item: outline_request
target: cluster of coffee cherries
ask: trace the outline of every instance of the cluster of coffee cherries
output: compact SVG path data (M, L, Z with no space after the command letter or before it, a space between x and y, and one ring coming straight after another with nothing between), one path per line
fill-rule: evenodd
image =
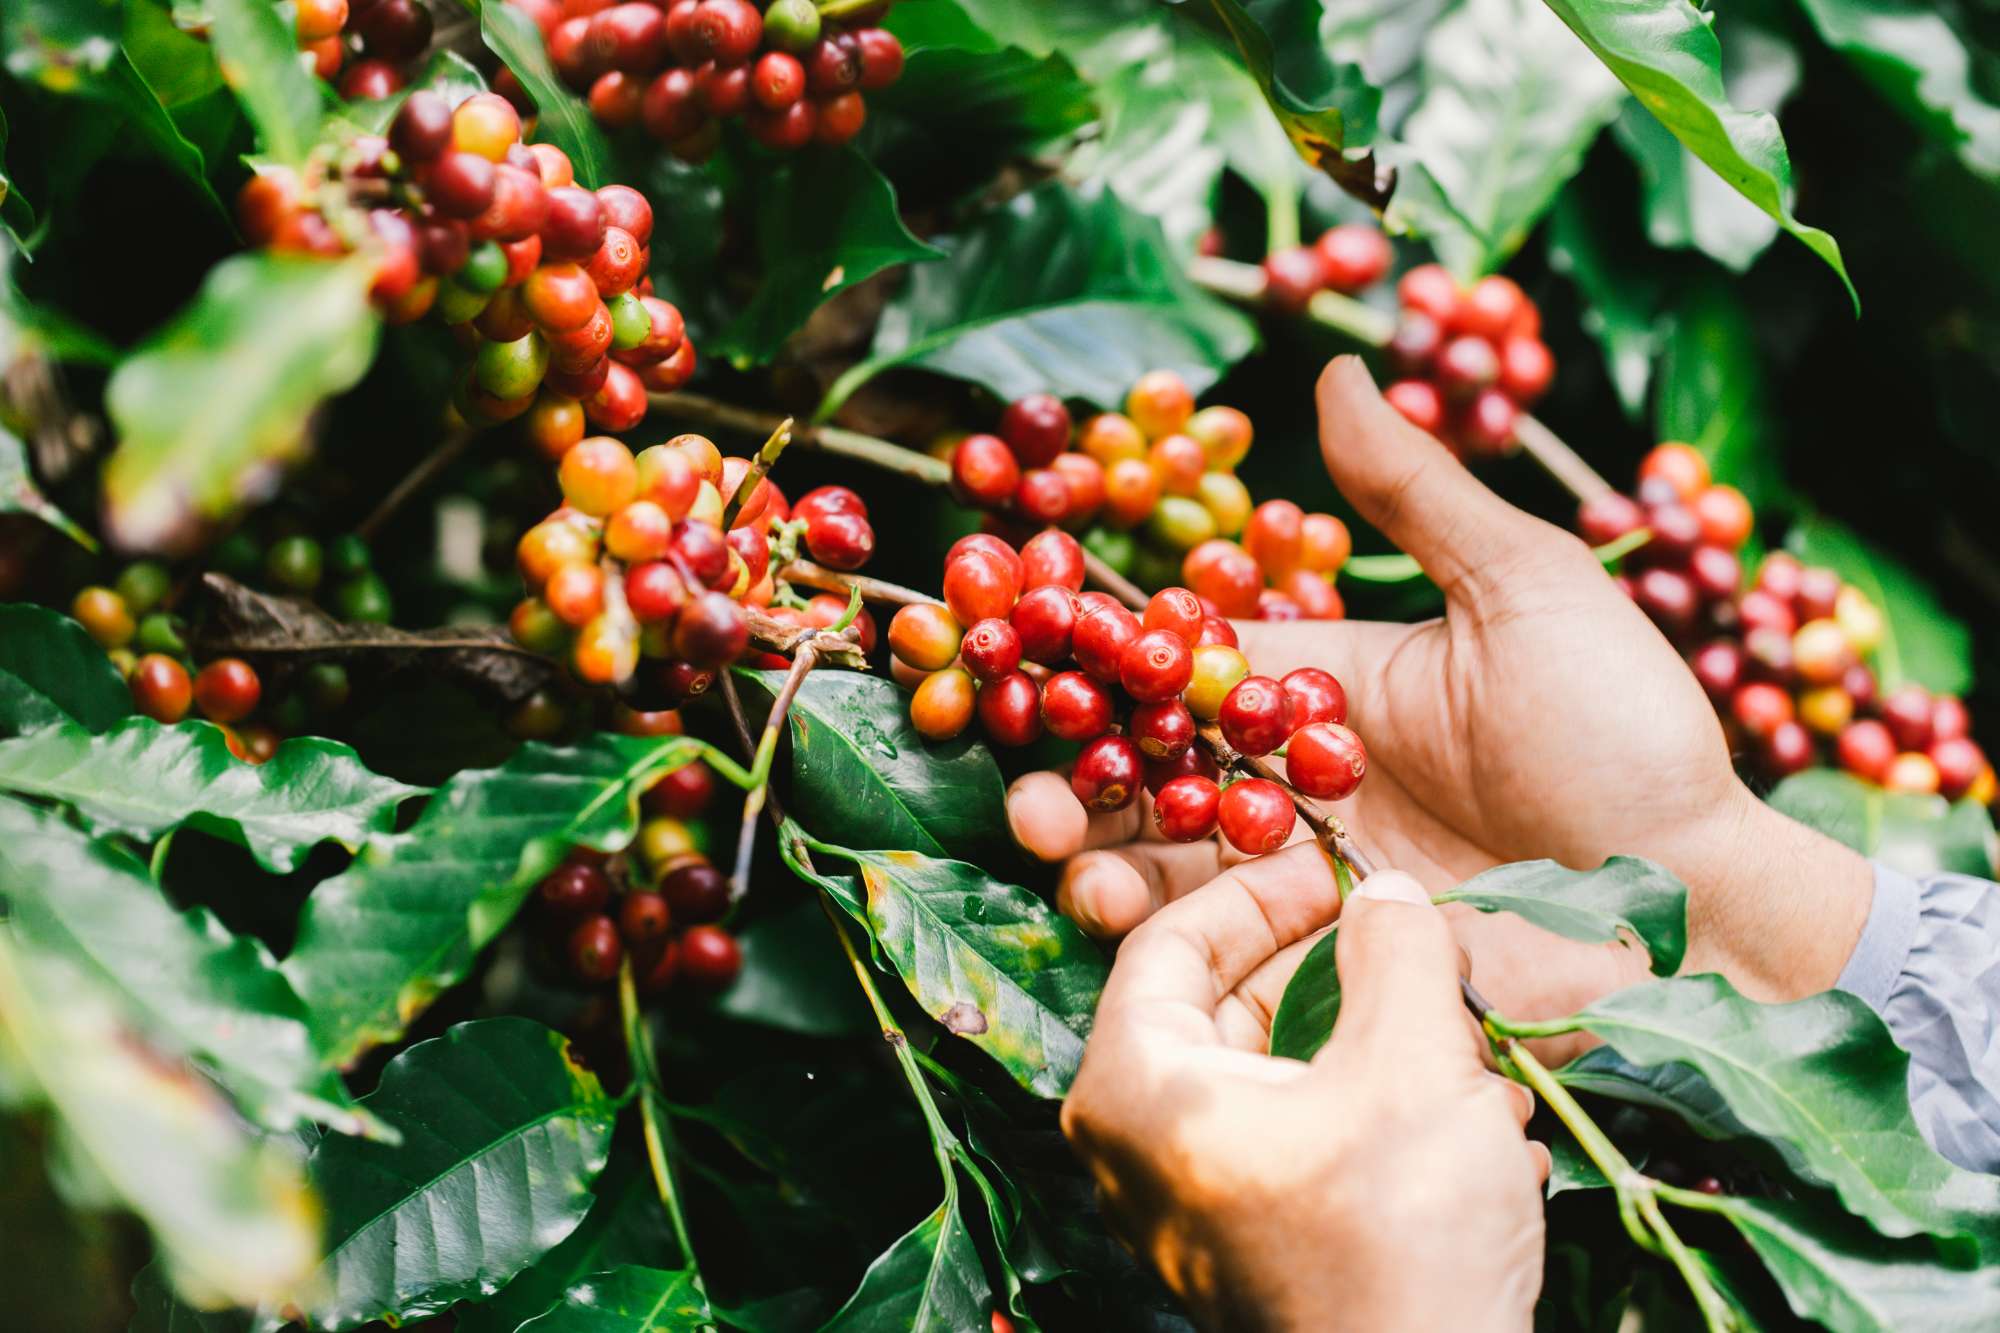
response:
M1070 534L1049 527L1017 549L992 534L973 534L953 545L944 563L943 604L915 603L898 610L888 629L894 675L914 688L909 711L916 730L932 741L957 737L977 719L985 737L1000 745L1025 746L1045 734L1081 744L1070 778L1075 795L1092 812L1124 809L1145 789L1154 795L1154 818L1167 838L1190 842L1220 831L1246 854L1273 850L1289 839L1296 817L1290 792L1266 778L1241 778L1224 786L1211 750L1197 737L1200 723L1213 722L1236 753L1254 758L1283 750L1292 787L1306 796L1336 801L1353 793L1366 771L1361 740L1345 726L1346 696L1338 681L1323 670L1301 669L1279 681L1252 675L1229 622L1188 587L1163 588L1139 614L1101 592L1084 592L1082 548Z
M1762 773L1774 780L1826 762L1890 790L1992 801L1996 787L1993 769L1970 734L1970 716L1962 701L1908 683L1884 692L1868 662L1885 633L1881 609L1831 568L1808 566L1784 551L1767 555L1747 584L1739 553L1754 529L1754 510L1739 490L1713 481L1706 458L1688 445L1669 442L1652 450L1641 464L1636 496L1608 492L1583 504L1577 524L1584 539L1600 545L1646 528L1648 541L1625 557L1619 583L1652 620L1680 646L1736 742Z
M468 420L502 421L536 410L535 434L575 443L588 420L604 430L628 430L645 416L648 391L677 389L694 373L695 353L678 309L652 294L648 272L653 214L642 194L618 184L591 191L576 184L569 158L551 144L522 144L520 114L495 93L473 93L454 107L435 91L419 90L403 101L386 137L359 136L314 158L302 171L274 166L257 172L239 194L237 213L247 239L276 250L335 256L364 249L380 256L370 295L389 320L406 323L433 312L458 333L472 359L455 401Z
M1302 311L1318 291L1329 290L1352 296L1376 284L1386 275L1393 259L1392 245L1378 228L1360 224L1343 224L1327 230L1313 243L1274 251L1262 261L1266 299L1279 309L1291 314Z
M1081 531L1084 545L1116 571L1152 589L1184 581L1221 608L1221 614L1243 618L1340 618L1345 611L1331 580L1352 550L1346 526L1331 514L1307 514L1288 501L1256 506L1235 470L1251 448L1254 427L1245 413L1224 404L1196 409L1193 393L1177 373L1150 371L1131 387L1122 412L1098 412L1076 425L1066 404L1051 394L1031 394L1007 405L994 432L966 436L949 446L953 491L961 500L988 510L1000 535L1054 524Z
M1480 279L1467 290L1440 264L1424 264L1406 271L1397 283L1400 316L1386 351L1398 378L1383 391L1386 398L1407 420L1442 440L1462 457L1498 456L1515 446L1517 417L1543 395L1554 377L1555 361L1540 337L1540 310L1512 280L1498 274Z
M391 96L405 85L407 67L429 48L434 30L433 16L422 0L292 0L291 5L296 42L320 78L336 83L341 95L349 99L377 99Z
M905 57L899 39L879 25L887 4L833 18L811 0L775 0L762 11L749 0L631 0L607 5L601 0L508 0L530 13L544 34L551 63L563 81L584 95L595 119L611 129L639 126L683 160L699 161L714 152L723 121L739 117L755 140L773 149L794 150L812 142L843 144L860 132L868 110L862 93L889 87L901 74Z
M578 846L537 885L535 897L540 936L558 958L561 971L573 982L593 988L611 984L628 956L632 961L635 982L641 994L659 994L677 982L710 993L728 986L740 972L743 957L737 940L720 924L732 906L728 879L701 851L706 832L698 821L714 794L715 776L698 761L666 773L642 795L641 806L647 816L632 847L615 856Z
M532 594L515 608L510 623L517 641L538 652L567 657L577 678L596 685L626 685L646 659L645 695L669 709L706 690L718 669L743 657L749 642L748 606L767 607L778 594L773 555L800 549L833 570L856 570L871 556L876 537L858 494L843 486L819 487L791 504L773 482L761 476L724 530L728 501L741 489L751 464L741 457L724 458L706 436L684 434L636 454L612 436L589 436L563 451L557 469L565 504L522 536L516 559Z

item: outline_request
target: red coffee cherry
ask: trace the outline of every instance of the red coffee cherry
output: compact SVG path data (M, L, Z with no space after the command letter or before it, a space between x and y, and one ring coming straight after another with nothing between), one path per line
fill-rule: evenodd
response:
M1680 571L1662 568L1643 570L1634 582L1634 599L1655 623L1670 634L1682 632L1691 626L1699 609L1699 598L1692 580Z
M891 651L896 657L911 666L924 671L936 671L948 666L959 654L963 633L958 622L946 608L933 604L921 603L901 607L890 622L888 634Z
M1013 505L1024 519L1037 524L1052 524L1068 519L1071 496L1069 485L1063 474L1052 468L1030 468L1022 473L1014 494Z
M704 57L721 66L742 65L755 53L763 35L763 18L758 9L746 0L704 0L693 19L692 39Z
M1269 753L1284 744L1293 731L1289 700L1281 683L1266 676L1252 675L1238 682L1224 698L1217 720L1229 744L1240 753L1253 757Z
M538 896L545 907L560 913L574 915L599 911L610 898L610 883L598 865L586 860L571 860L559 866L540 881L537 887Z
M625 895L620 905L618 917L619 931L626 945L636 949L664 938L671 924L671 913L666 899L660 893L637 891Z
M1020 550L1022 573L1021 585L1024 591L1047 586L1058 586L1074 592L1082 588L1085 575L1084 555L1080 543L1067 532L1051 528L1030 537Z
M1089 605L1079 614L1072 637L1072 654L1084 671L1101 682L1111 684L1120 682L1125 651L1141 634L1140 621L1130 611L1114 602L1100 601Z
M1000 508L1011 500L1020 482L1021 467L1014 453L1000 437L988 434L973 434L961 441L952 454L952 480L955 491L965 502L989 508Z
M1546 345L1536 338L1515 336L1504 339L1500 347L1500 374L1499 387L1512 401L1523 407L1529 406L1543 395L1552 381L1555 370L1554 359Z
M1043 729L1040 692L1034 680L1024 672L1017 670L982 686L977 693L976 707L983 729L995 743L1008 746L1026 745L1039 738Z
M1350 729L1335 722L1318 722L1299 728L1287 743L1287 775L1294 789L1317 799L1340 800L1353 794L1366 774L1367 756L1360 738Z
M1142 703L1134 708L1125 731L1139 746L1149 761L1175 758L1193 744L1196 733L1196 724L1192 714L1182 700L1177 697L1154 702Z
M1071 785L1076 796L1089 810L1101 813L1125 808L1137 798L1143 779L1143 755L1134 741L1120 735L1102 735L1088 742L1079 753L1072 771Z
M1483 337L1461 336L1447 342L1439 352L1434 370L1435 382L1448 399L1466 401L1498 380L1500 368L1498 354L1493 344Z
M1754 681L1739 687L1731 701L1731 713L1747 734L1758 739L1768 738L1778 727L1795 719L1795 707L1791 695L1779 685L1762 681Z
M1262 265L1266 298L1275 308L1287 313L1297 313L1303 310L1312 296L1327 285L1327 276L1318 251L1310 246L1295 246L1274 252L1267 256Z
M1222 791L1215 781L1205 776L1185 775L1166 781L1155 794L1154 815L1156 825L1164 837L1174 842L1194 842L1210 836L1218 827L1218 813Z
M1178 756L1157 760L1148 760L1145 767L1144 788L1156 797L1166 784L1179 777L1193 775L1219 782L1220 772L1207 750L1201 746L1191 746Z
M1724 602L1735 596L1741 585L1741 565L1734 554L1720 547L1704 545L1696 548L1689 558L1687 572L1701 598L1709 602Z
M1785 777L1810 767L1817 756L1811 734L1804 725L1796 721L1779 723L1762 741L1760 759L1765 769L1774 777ZM1928 765L1928 760L1916 755Z
M989 618L1004 618L1011 612L1020 589L1018 573L994 554L981 550L969 550L947 563L943 580L943 591L946 603L961 623L970 625Z
M696 818L706 810L715 792L715 776L706 763L697 760L666 773L649 788L642 799L642 805L648 814L665 815L684 820Z
M1427 375L1445 339L1445 330L1438 321L1425 314L1404 310L1392 334L1388 347L1390 360L1400 374L1420 380Z
M725 536L712 523L696 520L685 520L675 525L672 556L688 575L704 585L714 587L724 579L730 570L729 549Z
M1078 742L1091 740L1104 734L1112 721L1112 700L1104 687L1081 672L1069 671L1052 676L1042 689L1043 721L1049 733L1063 740Z
M1898 753L1896 741L1886 725L1877 719L1862 719L1851 723L1841 731L1836 741L1836 758L1841 768L1853 775L1878 784L1883 782Z
M1496 341L1515 331L1531 303L1522 290L1513 280L1501 275L1490 275L1479 280L1465 295L1459 309L1459 325L1469 332Z
M1514 443L1516 422L1519 414L1514 400L1498 388L1486 388L1477 392L1462 413L1457 426L1457 437L1467 453L1483 457L1497 456L1507 451Z
M983 683L995 682L1016 672L1022 657L1021 637L1007 620L987 619L979 622L966 632L960 649L966 668Z
M1191 645L1199 641L1206 616L1199 598L1189 588L1169 587L1158 592L1150 599L1142 618L1142 626L1147 631L1159 630L1173 633Z
M389 143L407 164L413 166L434 160L451 145L454 109L440 93L426 89L420 89L411 93L399 109L389 129Z
M1120 679L1128 694L1141 703L1177 699L1194 674L1192 650L1188 640L1170 630L1143 631L1127 645L1120 659Z
M261 694L261 685L257 673L248 663L236 658L222 658L209 663L195 676L192 686L194 701L204 716L218 723L232 723L249 715L256 707Z
M1347 718L1348 704L1346 692L1337 678L1322 669L1303 666L1288 673L1279 680L1289 703L1291 721L1295 728L1322 722L1344 724Z
M1352 295L1372 286L1386 274L1393 258L1392 247L1387 237L1375 227L1358 224L1342 224L1323 233L1314 245L1327 285L1337 291Z
M661 880L660 891L675 922L690 925L718 920L728 911L730 888L727 876L707 861L692 861L675 868Z
M1927 753L1939 775L1938 792L1948 800L1956 801L1964 797L1986 769L1987 761L1980 747L1969 738L1961 736L1934 740Z
M905 52L899 39L884 28L871 26L859 29L854 35L858 45L861 68L860 87L865 90L876 91L892 85L899 78L904 66Z
M820 515L809 521L805 534L805 543L814 560L833 569L847 571L860 568L874 552L875 534L867 518L851 513L829 513Z
M1646 515L1636 501L1619 492L1606 491L1583 502L1578 512L1577 528L1584 541L1594 547L1609 544L1646 525Z
M1940 695L1934 699L1931 718L1933 740L1956 739L1970 735L1970 714L1961 699L1950 695Z
M1934 705L1928 691L1921 685L1913 682L1899 687L1882 699L1879 713L1902 751L1922 751L1927 749L1933 739L1932 724Z
M1217 615L1210 614L1204 616L1200 634L1196 641L1196 647L1212 644L1235 648L1239 646L1239 638L1233 627L1228 621Z
M1296 822L1296 812L1289 795L1277 782L1253 778L1236 781L1222 791L1217 806L1218 823L1223 834L1236 849L1248 855L1258 855L1277 850L1285 844Z
M568 938L566 951L573 973L582 981L593 984L605 982L616 976L624 951L617 927L608 915L596 914L587 917L575 925Z
M804 57L808 75L808 87L816 96L829 97L851 90L859 84L861 73L859 44L849 34L835 33L822 37L812 45Z
M726 931L715 925L698 925L684 932L680 940L679 973L695 986L708 991L721 990L734 982L742 968L742 953L737 941Z
M1727 702L1744 679L1746 666L1743 652L1737 644L1728 640L1716 640L1702 646L1689 659L1690 667L1712 701L1721 704Z
M1808 567L1802 573L1794 606L1803 622L1829 618L1835 616L1839 594L1844 582L1836 571L1821 567Z
M962 555L971 551L981 551L995 556L1008 566L1017 580L1023 580L1025 573L1025 566L1018 552L1005 541L989 532L977 532L958 539L947 552L944 562L947 568Z
M679 657L697 666L713 669L733 662L748 645L748 623L742 607L723 592L704 592L691 601L675 620L672 648Z
M1017 634L1022 658L1048 666L1058 665L1070 656L1077 613L1075 594L1063 586L1046 585L1034 588L1023 594L1010 613L1009 622Z
M174 658L158 653L149 653L138 659L128 680L135 707L143 714L158 722L170 725L178 722L186 716L193 698L193 687L186 669Z

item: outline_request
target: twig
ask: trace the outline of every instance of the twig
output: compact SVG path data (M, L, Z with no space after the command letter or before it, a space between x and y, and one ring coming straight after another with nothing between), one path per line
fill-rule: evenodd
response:
M1221 769L1235 771L1275 782L1288 793L1300 819L1307 824L1324 850L1346 862L1357 880L1366 878L1377 868L1373 858L1357 845L1338 818L1324 815L1292 786L1277 769L1263 759L1243 755L1230 745L1216 724L1204 723L1196 729L1198 738Z
M775 696L762 734L753 750L749 784L745 794L735 863L730 880L730 901L733 906L747 894L751 860L754 850L757 820L767 800L773 759L790 707L807 675L818 665L821 641L838 641L841 635L812 629L798 644L786 679Z
M660 1116L653 1090L657 1084L657 1065L651 1033L639 1013L631 960L628 955L621 964L618 983L621 1023L634 1079L638 1083L643 1136L657 1192L669 1217L682 1254L699 1288L701 1279L688 1228L679 1201L668 1153L669 1133Z
M807 640L820 636L815 650L824 664L865 671L869 669L869 664L859 645L858 638L830 637L813 627L793 625L773 618L759 608L745 606L752 645L767 652L791 658Z
M722 528L726 532L733 528L735 519L792 439L793 419L787 416L774 428L730 498L724 513Z
M1144 611L1149 600L1145 592L1117 571L1087 547L1081 547L1087 581L1109 593L1134 611Z
M362 521L354 529L355 535L365 541L371 541L380 528L415 494L460 457L478 436L478 431L462 430L447 437L407 473Z
M882 439L832 426L807 424L794 426L792 443L798 447L845 456L929 485L944 486L950 482L949 463ZM744 408L701 395L680 392L650 395L651 408L699 426L767 436L784 420L780 415Z
M1523 451L1581 503L1612 491L1613 487L1564 441L1537 419L1525 413L1516 417L1515 436Z
M806 560L794 560L780 570L779 576L782 580L822 591L846 593L858 590L864 600L903 605L942 605L940 599L893 583L867 576L836 571Z

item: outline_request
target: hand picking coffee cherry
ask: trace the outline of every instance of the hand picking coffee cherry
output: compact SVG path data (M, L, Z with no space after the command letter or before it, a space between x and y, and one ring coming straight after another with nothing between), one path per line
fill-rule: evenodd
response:
M1383 394L1409 422L1438 437L1462 457L1494 457L1514 448L1516 419L1546 392L1556 370L1553 358L1540 336L1540 312L1512 279L1493 274L1464 289L1440 264L1426 264L1408 270L1397 283L1401 317L1387 347L1397 378Z

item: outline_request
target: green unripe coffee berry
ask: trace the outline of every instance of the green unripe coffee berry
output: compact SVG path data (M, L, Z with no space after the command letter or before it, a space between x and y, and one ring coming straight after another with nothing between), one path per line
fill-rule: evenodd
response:
M1167 495L1161 498L1152 514L1146 520L1146 532L1158 542L1174 550L1185 551L1217 535L1217 523L1214 515L1197 500L1185 496Z
M461 324L468 323L482 313L492 298L491 293L472 290L451 279L440 282L435 308L437 315L447 324Z
M1136 544L1136 551L1128 575L1143 587L1155 588L1175 585L1181 582L1181 553L1166 549L1151 541L1141 541Z
M471 250L464 265L455 276L455 282L468 291L488 296L500 289L508 276L509 266L506 254L497 242L486 241Z
M321 662L307 666L301 674L298 694L313 712L323 714L335 712L346 703L350 692L350 682L345 669L337 663Z
M641 300L634 292L628 291L613 298L609 304L612 327L612 346L620 350L626 350L642 344L651 333L651 316Z
M774 0L764 14L764 39L768 45L795 55L803 55L819 38L821 31L821 17L813 0Z
M254 578L261 567L264 553L258 543L247 532L236 531L221 539L211 551L210 559L212 567L217 571L240 581Z
M135 640L138 651L142 653L159 653L176 657L185 656L187 649L177 617L156 611L143 616L139 623Z
M508 400L519 399L533 392L541 383L549 364L547 344L538 333L530 332L521 338L507 343L481 341L476 358L476 376L480 387L497 398Z
M363 573L341 583L334 591L334 612L343 620L366 623L388 623L393 615L392 600L386 584L374 573Z
M336 577L349 578L369 571L372 565L371 556L366 541L352 533L346 533L336 538L327 546L326 563L328 571Z
M1081 544L1117 572L1129 576L1138 546L1130 532L1101 527L1093 527L1084 534Z
M119 574L114 587L134 614L143 614L158 606L166 596L171 586L171 578L165 567L155 561L138 561L128 566Z
M323 571L323 552L318 542L306 536L290 536L273 543L266 555L264 567L266 577L274 585L293 592L310 593L320 584Z

